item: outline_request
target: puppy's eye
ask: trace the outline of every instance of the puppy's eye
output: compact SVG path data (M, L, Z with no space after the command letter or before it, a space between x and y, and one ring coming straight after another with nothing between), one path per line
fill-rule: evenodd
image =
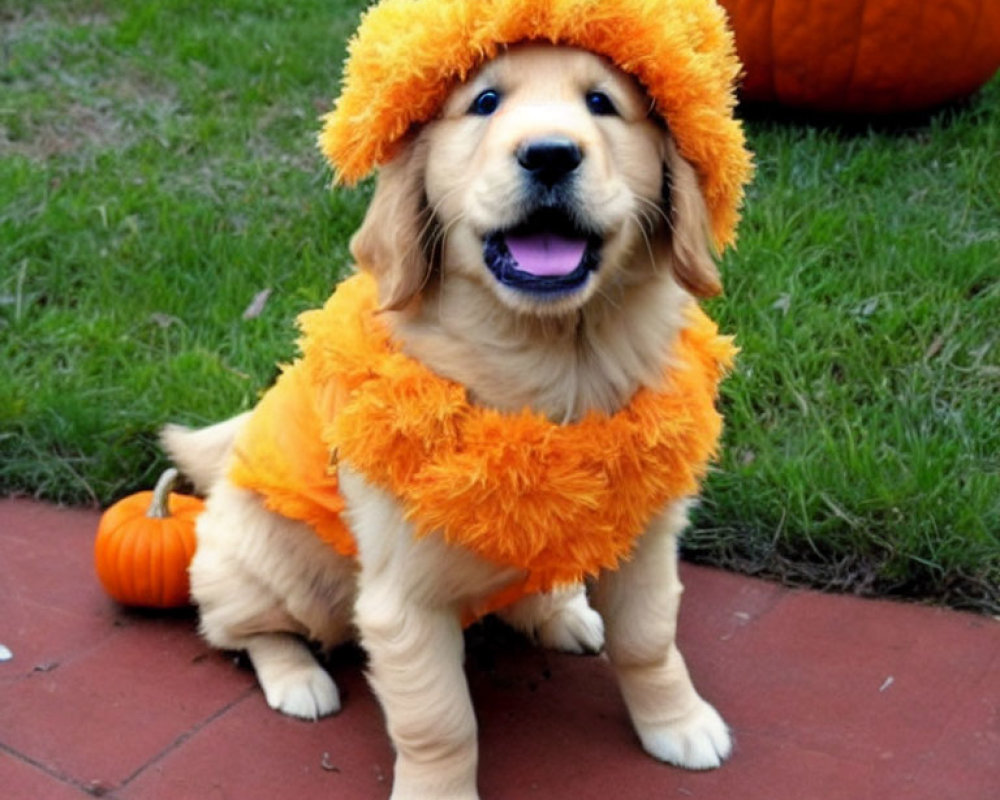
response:
M608 95L602 91L594 90L587 93L585 97L586 105L591 113L598 116L614 116L618 114L616 107Z
M473 101L469 109L470 114L485 116L491 115L499 106L501 97L498 91L494 89L486 89L479 94Z

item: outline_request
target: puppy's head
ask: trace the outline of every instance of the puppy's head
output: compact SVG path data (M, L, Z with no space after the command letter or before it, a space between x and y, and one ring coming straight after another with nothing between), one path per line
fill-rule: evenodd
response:
M356 259L378 277L383 308L405 307L427 281L459 276L488 288L506 307L540 316L571 313L615 286L637 285L667 270L694 295L711 296L721 289L712 257L707 213L694 169L679 154L664 123L650 112L651 103L637 82L606 60L583 50L547 45L522 45L504 52L451 92L438 117L411 135L396 157L382 168L368 213L351 246Z

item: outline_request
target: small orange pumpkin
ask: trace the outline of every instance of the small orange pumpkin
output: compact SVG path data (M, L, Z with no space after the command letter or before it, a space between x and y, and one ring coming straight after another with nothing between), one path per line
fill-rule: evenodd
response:
M95 546L95 565L101 584L112 598L125 605L161 608L182 607L190 602L187 569L195 550L195 520L204 508L204 502L196 497L170 492L178 477L177 469L170 468L161 475L154 490L141 492L124 498L107 509L99 522Z
M740 94L747 100L827 112L886 113L925 110L969 94L986 82L1000 68L1000 2L994 0L759 0L719 0L730 16L738 52L746 71Z

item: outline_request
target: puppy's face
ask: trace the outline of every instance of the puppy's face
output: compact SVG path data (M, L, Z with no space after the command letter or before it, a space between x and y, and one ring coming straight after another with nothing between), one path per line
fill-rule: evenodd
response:
M421 287L432 264L445 282L457 273L488 288L503 305L522 312L552 316L575 311L608 286L639 283L662 266L672 266L679 280L698 295L718 292L717 276L706 245L705 212L693 170L678 156L664 124L650 113L651 103L636 81L599 56L572 48L525 44L501 54L451 93L438 118L424 126L399 157L383 169L369 216L354 242L355 255L381 275L384 305L400 307Z
M446 230L444 263L484 281L508 305L540 311L561 311L584 304L642 242L644 214L646 229L660 222L664 133L648 116L648 102L634 82L599 58L583 51L537 46L512 50L484 67L475 78L452 94L430 136L426 186L428 201Z

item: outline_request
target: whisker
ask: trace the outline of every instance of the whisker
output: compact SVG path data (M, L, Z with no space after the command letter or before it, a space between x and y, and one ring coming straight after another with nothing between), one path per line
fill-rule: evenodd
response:
M659 266L656 258L654 254L652 244L648 234L642 225L637 223L637 227L641 236L649 256L651 268L654 275L659 275Z
M635 197L644 210L652 211L654 215L658 217L672 230L674 229L674 223L671 215L667 213L659 203L647 198L640 196Z
M610 288L602 287L598 289L597 294L607 303L617 311L621 311L623 307L620 301L611 295Z
M439 227L436 232L438 241L443 253L446 245L446 241L449 234L454 227L465 219L464 214L450 221L447 225ZM440 258L440 283L443 285L445 281L445 258ZM438 296L439 312L439 317L443 315L443 308L441 304L443 303L444 292L440 292ZM425 288L422 284L421 289Z
M414 241L410 243L406 256L411 256L414 248L429 249L428 255L432 262L437 256L445 238L445 233L440 227L434 228L440 207L453 195L459 191L458 186L444 194L433 207L428 205L420 208L418 221L423 220ZM424 291L430 279L432 270L427 268L418 291ZM451 223L453 225L464 217L460 217Z

